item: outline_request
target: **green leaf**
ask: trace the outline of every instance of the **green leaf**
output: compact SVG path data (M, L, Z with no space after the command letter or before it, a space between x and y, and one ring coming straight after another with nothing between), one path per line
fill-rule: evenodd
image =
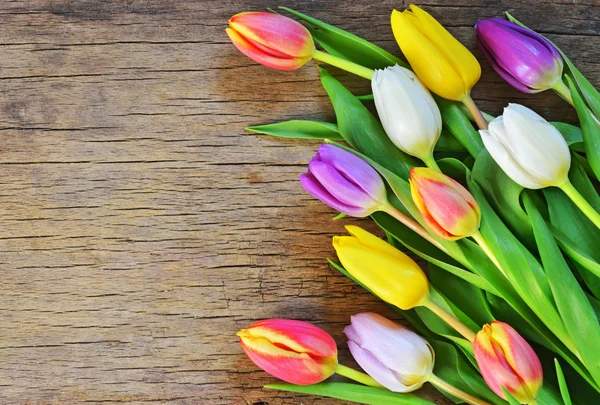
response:
M570 124L559 122L550 122L564 137L571 150L579 152L584 152L583 137L582 132L580 128Z
M411 394L402 394L394 393L384 389L376 388L355 384L336 382L328 382L311 385L302 385L287 384L283 383L266 385L265 388L328 397L364 404L375 405L436 405L431 402Z
M524 200L526 209L530 217L539 251L554 298L557 308L567 330L584 363L596 382L600 385L600 351L598 347L600 343L600 326L594 310L587 297L569 268L542 216L534 206L530 198L526 195Z
M321 81L331 100L336 114L339 132L349 144L360 152L376 161L384 167L403 178L408 178L410 168L420 163L416 159L400 151L387 136L381 124L356 97L339 82L323 69L321 69Z
M435 97L437 103L440 108L443 124L466 149L473 157L477 157L480 151L484 149L483 143L479 134L467 117L456 104L444 99L437 97Z
M590 165L596 176L596 177L600 177L600 125L587 107L582 97L577 88L569 76L565 76L570 89L574 104L581 126L582 135L584 142L584 146L587 158Z
M558 359L555 359L556 372L560 390L561 395L563 399L565 405L572 405L570 396L565 378L561 367Z
M397 64L404 67L409 67L406 63L390 53L379 47L355 35L302 13L296 11L286 7L279 7L282 9L296 16L309 24L308 28L316 42L324 49L331 54L372 69L381 69L385 67Z
M465 152L466 150L462 143L446 128L443 128L439 138L435 146L434 152L447 152L456 153Z
M248 127L247 130L252 132L285 138L306 139L321 139L344 140L339 133L335 124L324 122L305 120L291 120L282 122L268 124Z
M535 246L532 232L528 217L521 206L520 197L524 189L523 187L516 183L509 177L505 173L496 163L487 150L484 150L476 159L472 174L473 178L483 190L490 203L508 226L527 247Z
M515 237L502 222L488 204L479 186L470 178L469 189L478 202L482 212L482 220L480 230L500 264L508 280L521 297L550 330L571 349L575 351L571 338L567 332L560 316L555 308L551 290L543 268L536 259Z

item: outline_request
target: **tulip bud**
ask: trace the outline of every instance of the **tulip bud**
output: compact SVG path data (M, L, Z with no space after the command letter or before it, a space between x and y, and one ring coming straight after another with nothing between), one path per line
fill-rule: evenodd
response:
M483 143L495 161L511 179L525 188L536 189L563 184L567 179L571 161L570 151L566 142L558 130L535 112L519 104L510 104L504 110L503 115L497 118L489 124L488 130L480 130Z
M333 238L333 245L342 264L352 276L383 300L402 309L407 310L424 303L429 296L429 288L428 281L422 270L411 258L392 246L368 232L356 226L346 226L347 231L353 236L337 236Z
M412 198L423 219L435 234L445 239L455 240L475 234L479 228L481 217L480 209L474 197L462 185L451 178L435 170L428 168L412 168L410 172L410 183Z
M413 391L421 387L431 376L434 363L434 351L427 341L412 331L375 313L361 313L351 317L351 324L343 330L348 339L348 346L358 365L379 383L391 391L404 393Z
M442 127L441 115L439 109L430 93L410 70L395 65L382 70L376 70L372 79L372 88L376 108L383 126L390 140L400 149L406 153L423 160L431 156L435 145L440 135Z
M494 69L501 77L518 90L527 93L536 93L554 87L557 82L561 80L563 69L563 59L555 47L546 39L533 31L503 19L494 18L485 20L480 20L475 26L478 44Z
M429 14L415 5L410 5L411 11L400 12L396 10L392 11L391 20L392 28L396 41L419 79L434 93L444 98L457 101L461 101L469 94L471 89L479 79L481 74L481 68L476 58L440 24Z
M257 322L246 329L241 330L238 334L242 348L254 364L273 376L290 383L301 385L308 385L318 383L328 378L334 373L337 362L337 346L332 337L322 329L306 322L282 319L270 319Z
M228 36L239 51L255 61L273 69L284 70L293 70L299 68L311 59L315 50L314 42L310 33L304 26L292 19L278 14L266 12L245 12L234 15L229 21L230 28L226 29Z
M300 175L300 183L308 193L333 208L341 212L354 217L365 217L380 209L383 205L387 204L387 195L385 186L379 174L366 162L352 153L336 146L324 144L320 146L318 152L309 164L308 173Z
M474 355L484 379L490 388L501 398L506 399L503 388L521 403L528 404L534 401L542 385L543 375L541 364L536 354L531 347L512 327L505 323L495 321L490 325L485 325L481 331L477 334L473 345Z

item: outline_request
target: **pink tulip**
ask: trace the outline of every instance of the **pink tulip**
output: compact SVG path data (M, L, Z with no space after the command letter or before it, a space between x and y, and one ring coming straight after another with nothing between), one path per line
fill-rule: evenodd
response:
M332 337L325 331L309 323L295 320L277 319L270 319L257 322L249 327L238 332L243 350L256 365L268 373L287 382L300 385L308 385L318 383L330 377L335 371L337 363L337 346Z
M279 70L293 70L299 68L311 59L315 51L315 46L311 34L304 26L292 19L278 14L267 12L245 12L234 15L229 21L230 28L225 29L229 37L238 50L253 60L268 67Z
M485 325L481 331L477 333L473 346L474 354L482 375L489 387L501 398L506 399L503 388L519 401L526 405L535 400L543 382L543 374L541 364L536 354L530 345L509 325L495 320L491 325Z

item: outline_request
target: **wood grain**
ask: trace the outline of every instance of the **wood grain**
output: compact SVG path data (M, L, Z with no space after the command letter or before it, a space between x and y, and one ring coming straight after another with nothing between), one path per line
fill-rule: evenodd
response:
M344 232L342 225L359 221L330 221L335 212L304 194L297 181L318 143L276 140L243 133L248 125L293 118L332 119L332 111L312 63L299 71L286 73L267 70L237 53L223 32L228 18L237 12L276 6L269 1L147 0L3 0L0 4L0 173L0 260L4 283L0 299L0 404L251 404L256 405L337 404L341 401L262 390L273 378L258 370L242 353L234 332L260 318L285 317L311 321L331 332L341 346L341 360L352 365L341 331L353 313L372 310L394 317L382 304L327 266L325 258L333 256L330 236ZM473 26L477 19L499 16L507 10L563 47L593 84L600 83L600 9L598 1L563 1L495 2L430 0L422 5L474 50ZM356 33L398 54L388 23L390 10L408 5L402 1L359 2L291 0L285 4ZM484 74L473 95L484 109L497 114L508 101L520 101L552 119L573 121L576 115L552 93L525 97L508 87L484 64ZM368 91L367 82L331 69L355 91ZM439 398L430 388L423 395Z

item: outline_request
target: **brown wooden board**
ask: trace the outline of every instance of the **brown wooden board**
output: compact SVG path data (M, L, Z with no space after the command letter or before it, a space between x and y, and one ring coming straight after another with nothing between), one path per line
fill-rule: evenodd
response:
M342 332L352 313L371 310L398 319L382 304L326 265L326 258L334 256L330 237L344 232L343 224L358 223L375 230L369 222L353 220L330 221L336 213L304 193L297 180L319 143L281 140L244 133L245 126L295 118L333 120L332 110L312 62L298 72L272 72L242 56L224 35L228 18L235 13L280 5L269 1L143 0L4 0L0 4L0 264L3 273L0 300L0 404L251 404L255 405L338 404L342 401L262 390L264 384L276 381L245 358L234 332L261 318L284 317L311 321L331 332L339 344L342 362L352 365ZM596 85L600 83L600 3L596 1L428 1L421 5L474 50L474 23L480 18L499 16L507 10L563 47L588 78ZM344 28L399 54L389 26L391 8L407 7L406 1L320 1L290 0L283 4ZM473 94L484 110L497 114L508 101L524 103L549 118L574 122L576 117L571 108L551 93L526 97L509 87L483 63L484 73ZM331 68L332 72L357 93L368 92L369 83ZM442 398L431 388L423 392L431 398Z

